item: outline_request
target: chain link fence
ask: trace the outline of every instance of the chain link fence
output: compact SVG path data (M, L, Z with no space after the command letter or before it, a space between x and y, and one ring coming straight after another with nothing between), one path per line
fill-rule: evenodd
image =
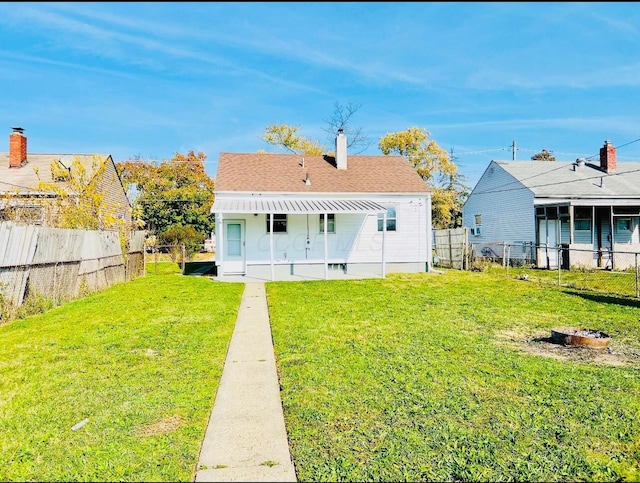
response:
M506 276L547 284L606 294L640 298L640 253L606 250L591 250L571 248L567 245L554 246L544 245L537 245L531 242L511 243L500 242L484 243L480 246L460 242L449 246L441 241L435 253L458 253L457 259L434 257L434 267L480 271L502 269Z
M145 273L149 272L155 275L166 273L174 273L171 271L165 271L161 269L161 264L171 263L176 265L176 267L183 275L199 275L216 276L215 255L215 251L210 244L206 244L178 245L147 245L145 248Z

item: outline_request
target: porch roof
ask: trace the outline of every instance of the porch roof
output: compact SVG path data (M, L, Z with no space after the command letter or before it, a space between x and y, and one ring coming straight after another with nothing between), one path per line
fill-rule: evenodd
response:
M322 199L303 199L297 198L277 199L239 199L216 199L211 209L211 213L272 213L295 214L318 213L383 213L387 211L385 207L375 202L368 200Z

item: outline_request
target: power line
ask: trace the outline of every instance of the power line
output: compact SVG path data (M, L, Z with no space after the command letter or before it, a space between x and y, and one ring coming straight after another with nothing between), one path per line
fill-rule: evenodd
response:
M484 150L476 151L458 152L458 156L462 155L471 154L479 154L489 152L500 151L504 151L508 149L510 149L506 147L502 147L504 148L496 148Z
M557 168L541 173L536 174L526 178L503 184L503 188L499 187L485 191L474 193L477 194L485 194L496 193L519 190L522 189L530 189L545 186L554 186L573 183L581 181L588 181L588 180L601 178L604 176L600 175L592 177L580 179L555 182L556 183L547 183L539 185L527 186L517 186L512 188L508 188L509 185L529 180L539 176L547 175L561 169L566 168L566 164L562 164ZM617 176L630 173L640 172L640 168L636 170L626 171L623 173L618 173L607 175L608 176ZM616 150L634 143L640 141L640 137L638 139L628 142L616 147ZM587 160L591 159L599 155L599 153L584 158ZM515 140L513 145L515 150Z
M640 138L639 138L635 140L619 146L618 145L616 149L621 149L619 148L624 147L626 146L634 143L640 141Z
M485 191L477 192L474 194L489 194L520 190L525 189L529 190L534 188L560 185L592 180L603 178L605 174L585 178L547 183L529 186L520 186L512 188L489 189ZM525 181L534 177L550 173L559 169L568 167L563 165L558 168L550 171L519 180L514 181L513 183ZM640 172L640 169L636 169L619 173L609 174L605 177L611 177ZM504 186L508 186L506 183Z

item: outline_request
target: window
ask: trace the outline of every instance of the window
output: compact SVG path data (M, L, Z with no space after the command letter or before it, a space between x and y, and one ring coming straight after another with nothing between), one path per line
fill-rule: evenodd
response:
M620 218L618 219L617 220L616 226L616 230L617 232L626 231L631 231L631 219L629 218Z
M475 216L474 214L475 221L475 225L482 225L482 215L480 214L476 214Z
M287 214L274 214L273 225L274 229L274 233L287 233ZM269 233L270 231L270 214L267 214L266 219L266 232Z
M396 207L388 207L386 217L387 215L387 220L386 231L396 231ZM383 219L384 217L382 213L378 213L378 231L383 231Z
M327 214L327 233L335 233L335 214ZM320 214L319 219L320 233L324 233L324 214Z
M578 219L574 220L574 229L577 231L586 231L591 230L591 220L589 219Z

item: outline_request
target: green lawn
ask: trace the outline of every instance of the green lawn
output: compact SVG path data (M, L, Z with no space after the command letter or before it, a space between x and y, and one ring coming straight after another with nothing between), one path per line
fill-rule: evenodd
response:
M192 481L202 440L217 388L244 285L214 283L208 279L176 275L177 264L159 264L158 276L150 275L67 304L40 315L0 325L0 481ZM89 419L81 428L73 430L74 425Z
M448 271L443 274L391 275L386 280L268 283L267 288L273 335L291 451L300 481L605 481L640 480L640 304L636 301L557 289L494 274ZM611 337L611 351L557 346L546 341L553 327L582 326L607 332Z
M556 288L492 273L448 271L442 274L389 275L387 279L267 283L268 302L290 446L299 481L607 481L640 480L640 302L634 300ZM148 276L28 318L0 326L0 481L192 481L244 286L179 275L178 265L164 262L148 268ZM610 334L612 351L562 347L547 342L551 328L580 325Z

